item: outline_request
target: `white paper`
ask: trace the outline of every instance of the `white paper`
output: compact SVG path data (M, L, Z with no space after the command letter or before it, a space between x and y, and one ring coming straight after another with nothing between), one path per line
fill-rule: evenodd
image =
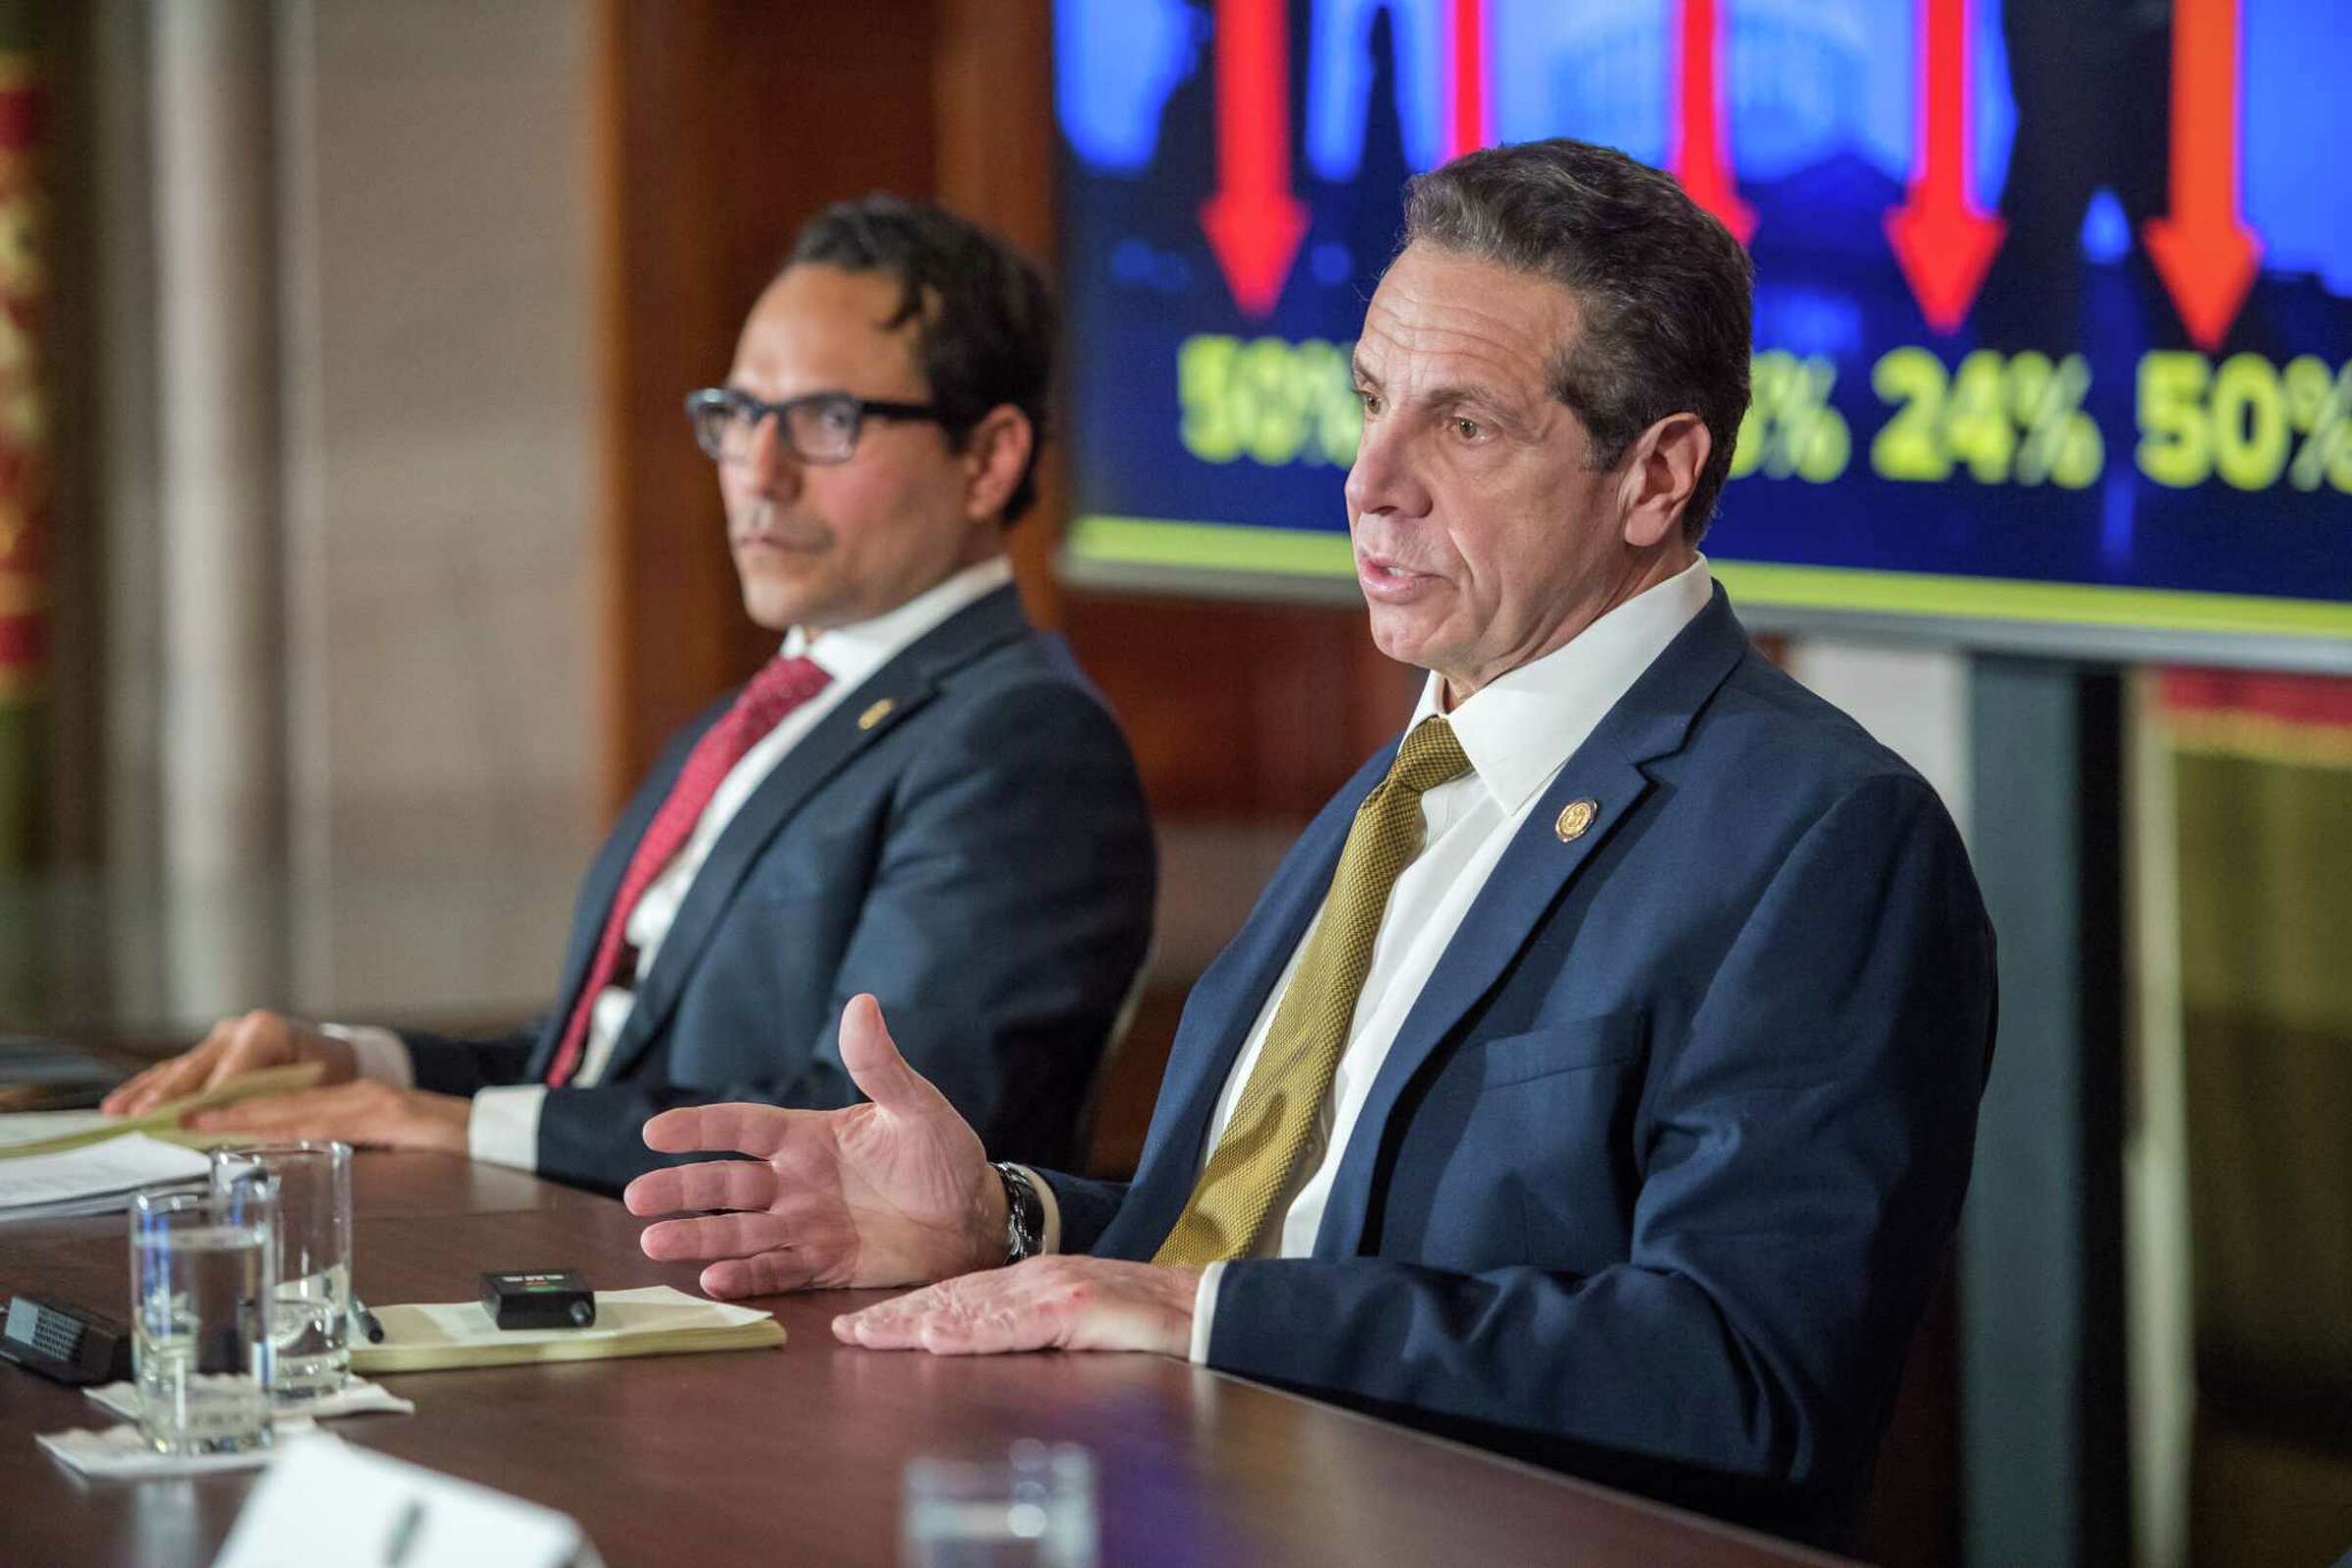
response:
M364 1378L351 1375L337 1393L303 1401L300 1405L273 1413L273 1423L280 1431L306 1421L355 1414L377 1412L415 1414L416 1404ZM84 1390L87 1397L114 1414L136 1421L141 1407L136 1384L122 1382Z
M103 1111L90 1109L0 1113L0 1149L96 1130L120 1119Z
M385 1330L384 1348L435 1347L489 1344L512 1345L579 1341L633 1335L729 1327L769 1317L763 1311L701 1299L665 1285L595 1294L599 1313L594 1327L500 1331L479 1302L378 1306L375 1314Z
M39 1446L78 1473L98 1477L135 1479L185 1476L259 1468L298 1447L317 1443L340 1446L340 1440L318 1431L310 1421L303 1419L277 1422L273 1446L235 1452L178 1456L162 1454L151 1447L135 1426L122 1425L97 1431L75 1430L36 1436Z
M597 1562L577 1522L552 1509L349 1445L319 1446L308 1443L290 1446L248 1498L213 1568L318 1568L322 1561L398 1562L405 1568L477 1568L487 1562L505 1568L567 1568Z
M130 1194L142 1188L187 1184L206 1180L210 1163L205 1153L135 1134L50 1154L29 1155L0 1163L0 1218L36 1217L68 1213L94 1213L127 1209Z

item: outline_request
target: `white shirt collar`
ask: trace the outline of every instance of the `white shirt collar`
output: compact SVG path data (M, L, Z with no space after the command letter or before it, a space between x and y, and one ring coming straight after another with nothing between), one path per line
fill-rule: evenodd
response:
M1703 555L1686 569L1608 612L1557 650L1494 678L1446 716L1482 783L1504 813L1515 812L1545 785L1642 673L1712 598L1712 575ZM1444 678L1432 671L1406 729L1444 710Z
M959 570L910 600L865 621L826 629L813 637L798 624L788 630L781 651L785 658L808 656L845 689L855 685L962 609L1013 580L1010 559L1002 553Z

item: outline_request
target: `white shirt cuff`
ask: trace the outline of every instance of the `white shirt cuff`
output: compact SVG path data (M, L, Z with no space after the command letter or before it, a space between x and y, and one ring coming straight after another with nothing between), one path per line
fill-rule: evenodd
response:
M1207 1366L1218 1289L1226 1263L1222 1260L1206 1264L1197 1287L1189 1358L1193 1364Z
M416 1081L413 1058L404 1042L391 1030L376 1026L358 1026L324 1023L319 1026L320 1033L349 1045L353 1049L358 1078L386 1083L400 1089L414 1089Z
M467 1127L468 1153L473 1159L526 1171L535 1171L539 1120L548 1086L534 1084L485 1088L473 1095Z
M1029 1166L1006 1161L1027 1175L1039 1199L1043 1213L1040 1248L1041 1255L1058 1252L1060 1237L1060 1218L1057 1199L1051 1185Z

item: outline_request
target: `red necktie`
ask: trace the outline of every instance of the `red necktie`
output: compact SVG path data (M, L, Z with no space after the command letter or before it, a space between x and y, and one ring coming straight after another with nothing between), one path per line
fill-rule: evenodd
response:
M750 749L769 733L788 714L827 685L829 673L808 658L772 659L744 688L733 705L696 743L673 786L639 842L612 905L604 931L545 1080L550 1087L563 1087L579 1067L596 1000L618 972L627 921L641 896L689 839L719 785Z

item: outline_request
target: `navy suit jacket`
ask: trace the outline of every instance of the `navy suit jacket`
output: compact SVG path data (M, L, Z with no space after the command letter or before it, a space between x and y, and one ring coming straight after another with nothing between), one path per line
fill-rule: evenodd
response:
M1392 1047L1345 1150L1311 1257L1229 1263L1215 1304L1209 1363L1796 1536L1835 1540L1868 1473L1911 1337L1944 1260L1965 1187L1994 1022L1993 938L1957 832L1929 785L1853 723L1755 654L1721 589L1569 760L1491 874ZM1147 1259L1170 1229L1201 1169L1213 1106L1270 989L1322 901L1356 806L1389 767L1394 749L1374 758L1312 823L1187 1004L1136 1180L1126 1187L1053 1176L1067 1250ZM1563 838L1562 809L1580 799L1597 808L1588 831Z
M1107 1036L1148 948L1155 858L1134 760L1113 719L1057 638L1031 629L1009 586L967 607L892 660L832 709L781 760L720 835L659 949L599 1085L549 1091L539 1120L538 1171L559 1180L612 1192L665 1158L645 1150L639 1132L649 1116L676 1104L747 1101L828 1109L860 1100L838 1055L838 1017L850 996L874 992L900 1049L996 1148L1028 1150L1039 1161L1068 1161L1072 1131ZM671 740L589 870L577 904L555 1009L514 1036L483 1042L406 1034L420 1088L459 1094L544 1077L629 858L699 737L733 701L730 693Z

